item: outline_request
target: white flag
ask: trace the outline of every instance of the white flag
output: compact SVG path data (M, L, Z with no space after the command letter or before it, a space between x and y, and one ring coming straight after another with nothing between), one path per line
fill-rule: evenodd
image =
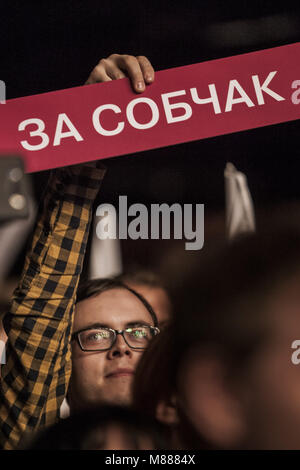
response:
M227 237L231 239L242 233L255 231L255 218L252 198L248 187L246 175L238 171L232 163L227 163L224 173L225 181L226 216L226 229Z

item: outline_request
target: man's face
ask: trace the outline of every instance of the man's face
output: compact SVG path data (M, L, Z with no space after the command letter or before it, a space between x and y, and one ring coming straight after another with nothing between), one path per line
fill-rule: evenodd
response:
M69 391L69 399L71 408L78 408L101 402L107 402L117 404L129 404L131 397L131 384L137 363L141 356L142 351L131 349L126 343L121 335L117 335L116 341L109 351L82 351L75 339L72 343L72 374ZM152 317L141 301L133 294L122 288L116 288L105 291L97 296L88 298L80 302L76 306L73 330L75 332L96 325L118 330L122 330L134 324L153 325Z

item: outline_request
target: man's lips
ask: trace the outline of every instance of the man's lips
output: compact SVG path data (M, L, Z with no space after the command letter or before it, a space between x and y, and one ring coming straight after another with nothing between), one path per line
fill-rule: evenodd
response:
M134 375L134 371L133 369L125 368L118 368L106 374L105 378L116 378L124 376L129 376Z

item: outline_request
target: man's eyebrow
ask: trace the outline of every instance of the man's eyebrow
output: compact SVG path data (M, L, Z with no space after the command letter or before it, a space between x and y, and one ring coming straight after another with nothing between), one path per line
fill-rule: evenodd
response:
M81 331L88 330L86 329L101 328L112 328L108 325L103 323L94 323L92 324L88 324L82 328L81 328L73 333L75 333Z
M153 326L148 322L143 320L139 320L139 321L130 322L126 324L126 328L139 326L143 325L148 326Z
M85 327L75 331L73 334L75 334L81 331L88 330L86 329L101 328L108 328L113 329L110 325L103 323L92 323L94 324L89 324L85 326ZM143 325L148 326L152 326L150 323L144 320L138 320L130 322L129 322L125 324L125 328L135 327Z

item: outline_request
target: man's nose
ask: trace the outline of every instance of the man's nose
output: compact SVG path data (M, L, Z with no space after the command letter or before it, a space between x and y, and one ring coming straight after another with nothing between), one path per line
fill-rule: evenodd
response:
M125 355L130 356L132 355L132 351L131 349L127 344L122 334L117 334L116 340L114 344L110 350L108 351L108 355L111 359L112 358Z

